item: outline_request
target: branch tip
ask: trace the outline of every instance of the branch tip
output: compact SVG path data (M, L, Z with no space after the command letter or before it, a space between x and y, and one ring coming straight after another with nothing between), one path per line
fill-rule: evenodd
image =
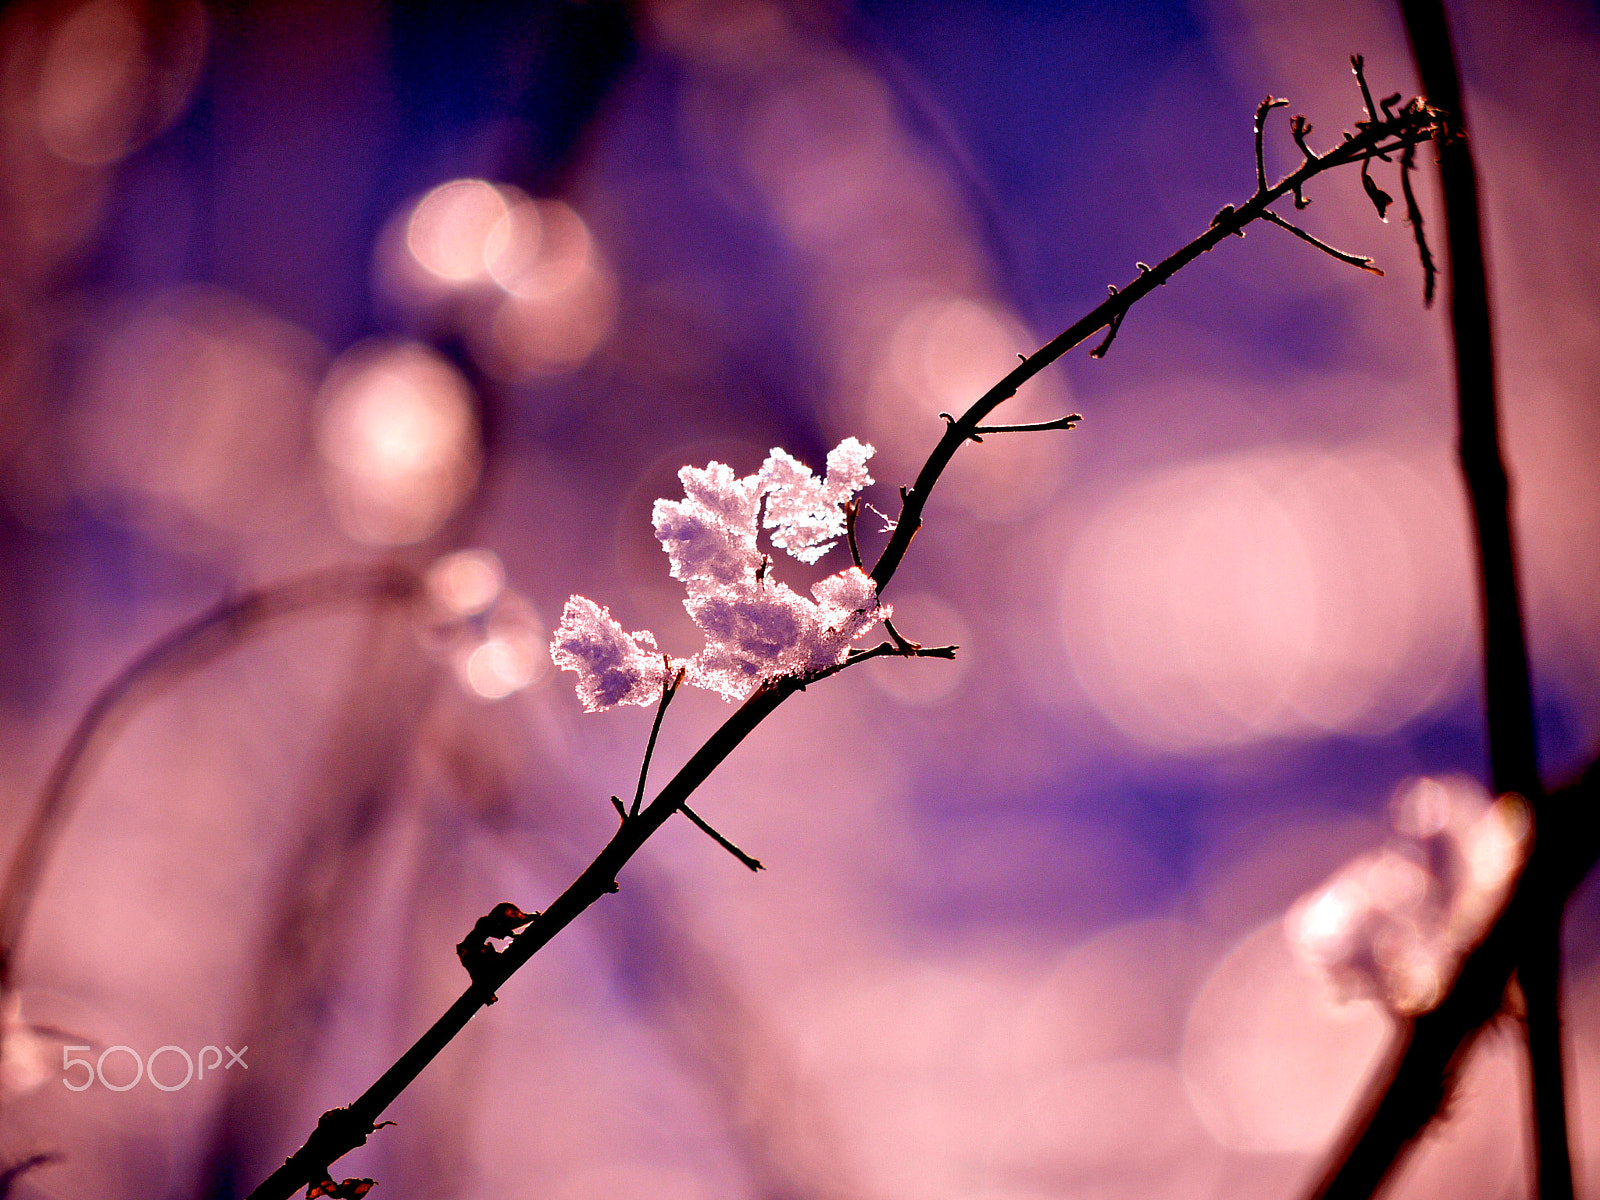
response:
M1264 159L1264 131L1266 118L1272 109L1287 106L1289 102L1285 99L1279 99L1269 95L1258 105L1255 116L1254 125L1255 153L1257 180L1257 195L1264 195L1268 190Z
M694 824L751 871L756 872L764 869L764 865L757 859L747 854L713 828L686 803L680 802L677 808Z
M1380 119L1373 100L1364 72L1364 56L1360 54L1351 54L1350 60L1353 72L1358 82L1369 122L1375 123Z
M1363 160L1362 165L1361 178L1363 189L1373 204L1381 221L1387 222L1387 210L1394 198L1377 186L1369 174L1370 158Z

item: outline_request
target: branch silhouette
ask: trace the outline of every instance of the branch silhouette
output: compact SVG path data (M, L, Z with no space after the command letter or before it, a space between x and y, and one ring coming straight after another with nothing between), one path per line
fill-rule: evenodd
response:
M597 899L616 890L619 870L754 729L794 693L857 662L888 656L951 656L954 647L922 648L891 631L892 641L850 655L846 661L808 676L787 676L763 683L700 747L648 805L627 817L590 865L506 949L480 968L472 983L436 1022L351 1104L324 1113L306 1142L250 1194L252 1200L287 1200L296 1190L331 1179L331 1164L368 1140L386 1109L510 977ZM1094 355L1103 356L1130 308L1188 264L1266 215L1270 205L1289 194L1300 204L1305 183L1328 170L1387 158L1435 136L1436 114L1419 100L1358 125L1358 130L1321 156L1307 150L1303 165L1270 188L1261 173L1254 193L1240 205L1224 207L1199 236L1153 267L1138 263L1138 277L1120 290L1113 286L1107 299L1020 364L957 418L947 418L946 428L910 487L901 489L902 511L870 574L880 594L894 577L918 528L929 495L960 445L991 432L1026 432L1070 428L1075 416L1031 426L983 426L979 423L1037 373L1103 328L1109 333ZM1302 149L1309 126L1300 118L1295 136Z

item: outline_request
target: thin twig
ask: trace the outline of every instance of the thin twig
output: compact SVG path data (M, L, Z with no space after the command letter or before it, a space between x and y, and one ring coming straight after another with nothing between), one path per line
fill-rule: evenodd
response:
M1423 214L1414 192L1411 178L1415 165L1415 145L1406 148L1401 160L1401 186L1407 209L1407 222L1411 226L1424 276L1424 308L1431 308L1434 297L1438 271L1425 234Z
M821 669L804 677L804 685L808 686L860 663L882 657L904 657L954 659L960 647L955 645L928 647L908 642L897 634L894 640L883 642L869 649L853 651L844 661Z
M1358 82L1367 114L1367 121L1357 123L1358 129L1383 121L1393 119L1389 110L1400 98L1398 94L1385 101L1381 106L1375 103L1364 73L1364 55L1352 54L1350 60L1353 72ZM1375 156L1389 162L1387 154L1379 153Z
M753 872L764 869L763 864L757 859L747 854L716 830L685 803L680 803L679 809L689 820Z
M1312 125L1303 114L1297 114L1291 117L1290 125L1291 135L1306 161L1314 160L1316 156L1310 149L1305 140L1306 136L1312 132ZM1297 187L1293 191L1293 202L1296 209L1300 210L1309 206L1310 202Z
M1356 255L1342 251L1324 242L1270 210L1265 210L1262 215L1268 222L1284 229L1336 259L1382 277L1385 273L1376 266L1370 257Z
M1296 114L1291 117L1290 125L1291 135L1306 161L1314 161L1317 156L1308 146L1305 139L1313 130L1313 126L1303 114Z
M1074 413L1051 421L1031 424L1005 425L991 425L977 427L976 432L983 434L1019 432L1037 432L1055 430L1071 430L1084 419L1081 414Z
M791 695L818 681L871 658L906 655L902 646L887 640L870 650L852 651L843 662L804 676L788 676L762 684L709 738L638 815L627 818L593 861L495 961L483 984L471 987L351 1105L326 1112L305 1144L251 1193L249 1200L287 1200L310 1180L326 1177L330 1163L365 1142L380 1115L463 1028L490 994L600 897L615 890L618 871L747 736ZM1131 306L1190 263L1261 216L1267 206L1320 173L1428 138L1433 130L1433 114L1415 103L1389 120L1370 125L1238 207L1221 211L1204 233L1152 268L1140 264L1139 276L1017 366L948 426L910 487L901 487L902 508L889 540L870 573L880 594L895 574L919 527L928 496L959 447L974 436L982 419L1048 365L1099 330L1117 323ZM954 658L956 646L918 649L915 657Z
M913 657L924 648L920 643L913 642L901 635L890 618L885 618L883 622L886 631L902 656Z
M627 817L637 817L642 804L650 763L665 713L685 675L685 669L680 667L674 676L671 672L670 658L663 655L663 690L643 757L635 796Z
M1266 118L1272 109L1287 106L1289 102L1285 99L1279 99L1269 95L1257 106L1254 122L1254 143L1258 193L1265 193L1268 187L1264 159L1264 133Z

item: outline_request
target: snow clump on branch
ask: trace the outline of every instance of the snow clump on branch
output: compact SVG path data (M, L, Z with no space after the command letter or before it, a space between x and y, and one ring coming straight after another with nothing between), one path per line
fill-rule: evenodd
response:
M708 638L704 649L690 661L664 659L651 632L625 633L605 608L582 596L570 597L551 645L552 659L559 668L578 674L577 693L587 711L600 711L618 704L652 705L681 666L688 682L734 701L747 697L764 681L817 672L844 662L852 643L893 611L878 602L874 581L856 566L815 583L808 599L768 576L769 561L758 545L758 523L772 531L772 543L806 564L816 562L847 530L843 506L873 481L865 468L874 448L849 437L829 454L824 479L781 449L774 448L758 473L740 478L722 462L679 470L685 499L655 501L652 523L671 564L671 575L686 585L685 609Z

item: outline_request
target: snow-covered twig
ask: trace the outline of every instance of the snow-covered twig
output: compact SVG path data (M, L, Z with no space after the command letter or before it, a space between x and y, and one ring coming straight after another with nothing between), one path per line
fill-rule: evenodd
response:
M616 890L618 871L748 735L792 694L858 662L892 655L950 657L954 647L925 649L892 632L893 639L869 650L850 650L849 643L871 626L869 621L800 658L773 660L768 671L741 673L714 653L687 668L730 696L744 696L741 705L636 816L630 814L596 858L399 1059L351 1105L326 1112L305 1144L251 1193L252 1200L287 1200L297 1189L330 1177L330 1164L367 1140L385 1109L468 1022L490 993L600 897ZM1035 426L982 427L980 422L1038 372L1101 329L1116 330L1133 304L1227 237L1239 235L1286 194L1298 197L1307 181L1327 170L1385 156L1433 136L1434 114L1418 101L1373 121L1321 156L1310 155L1299 169L1269 189L1263 180L1243 205L1223 208L1203 233L1153 268L1140 264L1139 276L1014 369L948 426L911 486L901 489L902 507L887 544L869 574L856 567L833 578L863 576L847 611L880 619L876 610L862 607L881 595L897 571L920 524L930 492L961 445L986 433L1069 428L1072 417ZM595 602L574 597L579 609L565 625L568 637L557 646L557 662L580 672L580 695L591 709L619 703L655 703L659 686L644 684L647 655L660 663L652 635L624 633ZM676 537L683 552L673 557L675 576L711 581L689 603L750 603L749 589L765 584L765 563L755 569L745 548L732 558L692 564L688 523L705 516L694 508L695 489L703 480L712 492L701 499L727 498L742 481L710 477L711 468L685 470L686 501L658 503L657 533L665 543ZM809 552L825 537L847 533L810 525L811 505L800 505L780 525L780 536ZM716 643L714 613L690 611ZM788 464L768 462L774 476Z

